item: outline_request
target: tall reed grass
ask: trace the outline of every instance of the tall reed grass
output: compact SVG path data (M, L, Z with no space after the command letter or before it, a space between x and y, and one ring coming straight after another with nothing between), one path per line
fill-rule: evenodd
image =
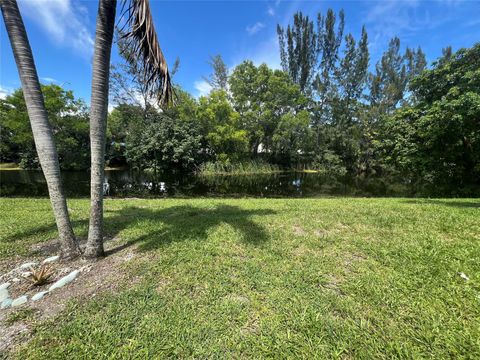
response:
M207 162L199 166L198 173L201 175L237 175L260 174L266 174L277 173L282 171L277 165L273 165L262 161L257 161L253 160L251 161L247 161L236 163Z

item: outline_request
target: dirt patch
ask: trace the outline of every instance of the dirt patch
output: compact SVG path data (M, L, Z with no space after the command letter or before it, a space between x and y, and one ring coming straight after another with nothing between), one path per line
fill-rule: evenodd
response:
M295 257L301 257L299 258L311 256L312 257L321 257L325 254L323 249L313 249L302 243L299 244L299 245L291 250L291 254Z
M254 316L249 319L244 326L240 329L240 333L243 335L256 334L259 332L260 328L259 320L258 316Z
M340 234L344 232L352 231L351 227L340 222L332 226L327 229L318 229L314 230L314 235L320 238L325 238L329 236L339 235Z
M327 237L329 232L326 230L322 229L318 229L314 231L314 233L317 237L322 238L323 238Z
M310 251L309 250L304 244L300 244L300 245L292 250L292 255L296 257L301 257L309 254Z
M250 302L249 298L243 295L237 294L230 294L226 296L225 299L227 302L231 302L239 304L249 304Z
M344 295L340 287L342 280L341 278L336 276L337 275L328 275L326 283L322 284L322 288L323 287L333 292L338 295Z
M346 295L341 289L341 285L345 277L351 276L355 271L354 267L355 263L366 260L367 258L361 254L355 253L346 253L343 257L341 269L340 273L336 274L331 274L327 275L327 281L321 285L322 287L332 291L338 295Z
M157 293L162 294L171 282L169 279L160 279L158 282L158 286L156 288Z
M292 252L291 252L293 256L297 257L314 256L316 257L321 256L321 252L310 248L304 244L300 244L300 245L293 249Z
M340 231L346 231L351 229L349 225L344 224L341 222L340 222L336 224L335 228L339 230Z
M59 242L57 239L53 239L48 241L32 245L30 248L30 250L34 256L49 256L50 254L54 254L59 252L60 246ZM85 242L87 240L83 239L79 241L81 242Z
M300 236L306 236L307 234L307 233L302 227L298 226L293 226L293 231L295 235Z
M344 257L344 266L346 269L346 270L350 272L355 263L357 263L363 261L367 259L364 255L357 253L348 253L347 256Z
M129 285L137 283L137 279L132 278L122 265L136 257L136 246L126 247L119 246L117 241L108 241L105 246L108 256L98 261L89 261L82 259L56 264L57 270L54 281L74 270L80 270L79 276L71 283L62 288L53 291L40 300L36 301L31 301L30 297L37 292L47 289L52 283L39 287L23 289L30 299L27 303L18 307L0 310L0 358L9 351L13 350L15 346L28 340L31 336L33 323L50 319L62 311L70 300L76 300L85 301L106 292L113 292L128 283ZM30 308L35 315L34 319L22 320L7 324L6 320L15 316L16 312L24 310ZM28 286L27 279L22 279L22 285L11 284L11 294L13 299L22 292L21 286ZM10 264L10 269L22 263L16 260ZM47 243L42 247L41 254L46 249L53 245ZM41 260L28 258L28 261Z

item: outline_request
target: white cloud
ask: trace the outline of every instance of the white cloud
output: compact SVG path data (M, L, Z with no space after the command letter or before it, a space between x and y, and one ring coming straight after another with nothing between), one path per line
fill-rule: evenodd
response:
M267 13L268 15L273 17L275 14L275 9L273 7L269 6L267 10Z
M53 83L59 82L55 79L50 77L41 77L40 79L46 82Z
M247 31L249 35L253 35L255 34L265 27L265 24L261 22L257 22L253 25L249 26L246 27L246 31Z
M471 27L480 25L480 19L474 19L474 20L464 23L464 26Z
M198 80L194 82L194 87L197 91L197 97L203 96L207 96L210 92L212 89L211 85L206 81L204 80Z
M70 47L75 51L84 56L89 57L93 54L93 47L94 43L93 38L85 22L86 17L86 10L77 0L75 3L71 0L46 0L42 1L34 0L21 0L20 5L22 13L35 22L50 36L50 40L60 45Z
M406 1L401 4L397 1L385 1L376 3L371 7L366 15L365 20L368 29L372 34L370 44L373 49L380 48L384 48L389 39L404 32L411 32L415 26L412 16L414 9L417 5L417 1Z
M5 88L0 85L0 99L5 99L6 97L7 96L11 94L12 92L12 90L7 88Z
M281 69L281 65L280 61L278 39L276 35L269 37L266 41L259 42L255 47L248 51L242 53L235 58L234 64L237 65L247 59L251 60L256 66L265 63L269 68L276 69Z
M415 36L418 32L432 29L450 20L451 16L447 8L442 9L442 16L436 16L439 14L432 14L433 9L421 6L420 0L390 0L392 1L374 2L368 10L364 17L370 40L370 49L373 54L385 48L391 37L398 36L402 39L407 39ZM447 0L438 3L446 7L451 6L456 1Z

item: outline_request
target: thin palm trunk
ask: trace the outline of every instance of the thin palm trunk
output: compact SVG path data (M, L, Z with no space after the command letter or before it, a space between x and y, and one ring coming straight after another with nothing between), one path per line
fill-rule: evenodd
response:
M105 139L108 103L110 57L113 38L116 0L100 0L98 10L93 69L90 123L91 155L91 207L88 239L84 254L88 258L100 257L104 255L103 238L103 198ZM129 30L124 36L132 50L130 61L140 60L142 65L146 88L150 96L156 97L159 104L168 104L172 102L174 96L167 64L159 44L155 30L148 0L130 0L126 5L126 23Z
M79 248L72 229L62 184L59 163L52 129L49 122L32 53L23 22L16 0L0 0L0 4L6 28L11 44L19 74L38 156L47 184L50 198L58 230L61 247L61 257L66 258L73 258L80 254Z
M87 257L92 258L104 256L103 237L103 192L105 157L105 145L108 103L110 58L113 39L116 7L116 0L100 0L98 9L96 31L93 65L92 88L90 115L91 168L91 205L88 238L84 254Z

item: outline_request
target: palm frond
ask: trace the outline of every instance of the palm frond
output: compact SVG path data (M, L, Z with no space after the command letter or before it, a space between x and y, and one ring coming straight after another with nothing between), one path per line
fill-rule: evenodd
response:
M127 0L124 4L124 10L122 15L126 18L122 37L128 44L127 48L131 49L127 55L128 61L134 61L139 59L142 66L143 74L144 84L149 93L152 98L156 98L159 105L168 105L174 101L174 90L171 83L171 75L169 72L166 60L160 47L157 34L154 25L150 7L149 0Z

